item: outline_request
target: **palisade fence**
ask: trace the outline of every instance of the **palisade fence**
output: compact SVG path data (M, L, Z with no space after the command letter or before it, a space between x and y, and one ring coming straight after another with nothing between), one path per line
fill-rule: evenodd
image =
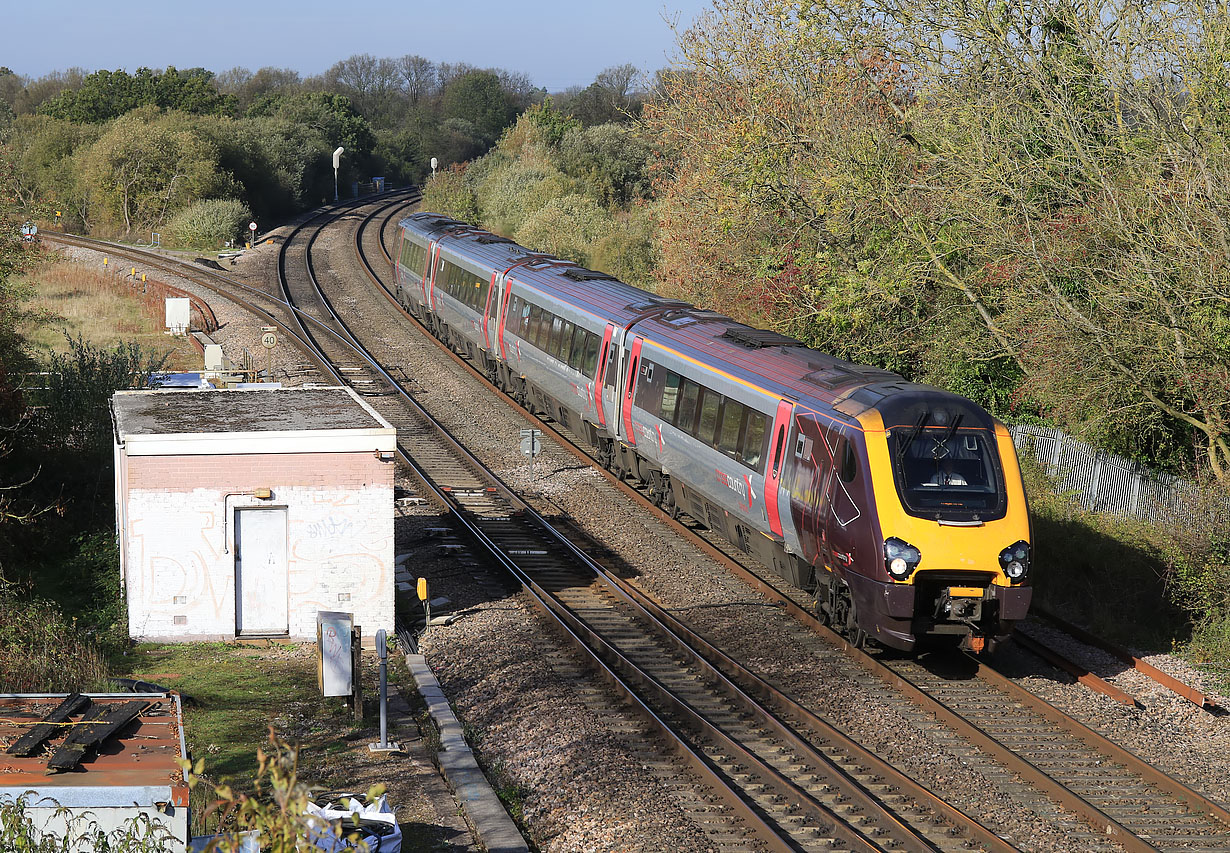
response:
M1008 427L1019 453L1036 459L1055 482L1059 490L1073 494L1089 510L1156 522L1169 521L1207 524L1209 508L1201 505L1197 487L1191 482L1175 476L1153 471L1141 465L1077 440L1054 428L1031 425L1014 425ZM1223 520L1230 515L1230 502L1220 507Z

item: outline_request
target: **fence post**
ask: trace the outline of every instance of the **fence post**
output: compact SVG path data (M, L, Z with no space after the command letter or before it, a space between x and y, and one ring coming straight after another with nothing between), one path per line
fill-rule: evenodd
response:
M1058 475L1061 456L1062 442L1067 437L1055 430L1051 430L1054 441L1054 448L1051 461L1047 472L1049 476L1054 477Z
M1131 492L1128 513L1134 517L1139 517L1139 500L1141 484L1143 473L1138 470L1133 473Z
M1104 459L1104 454L1099 450L1095 456L1092 477L1090 485L1090 508L1096 511L1101 511L1102 504L1100 500L1100 481Z

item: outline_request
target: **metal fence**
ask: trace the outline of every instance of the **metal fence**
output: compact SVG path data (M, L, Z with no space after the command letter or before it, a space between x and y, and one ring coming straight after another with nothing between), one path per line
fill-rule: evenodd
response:
M1197 489L1192 483L1175 476L1153 471L1141 465L1072 438L1057 429L1031 425L1008 426L1019 454L1035 458L1061 490L1075 495L1084 507L1091 510L1152 521L1175 520L1194 522L1201 511ZM1222 512L1230 512L1230 507L1222 507Z

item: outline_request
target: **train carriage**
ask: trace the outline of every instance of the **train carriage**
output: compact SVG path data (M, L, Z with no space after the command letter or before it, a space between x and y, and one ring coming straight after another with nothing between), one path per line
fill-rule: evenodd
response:
M1029 608L1029 519L1015 451L1005 428L972 402L879 369L851 364L811 350L784 336L744 326L724 316L654 296L605 275L526 250L494 235L430 214L415 214L403 222L398 277L403 301L438 334L485 367L491 379L528 406L554 418L594 446L598 460L618 474L639 480L664 510L688 512L800 588L815 590L817 612L857 644L869 638L908 651L922 642L951 641L978 652L994 646Z

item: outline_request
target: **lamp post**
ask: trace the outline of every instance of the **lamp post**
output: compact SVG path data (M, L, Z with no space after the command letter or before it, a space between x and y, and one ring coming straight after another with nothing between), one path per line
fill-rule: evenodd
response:
M338 172L340 165L341 156L344 151L344 147L339 146L333 153L333 165L335 180L335 202L338 202Z

